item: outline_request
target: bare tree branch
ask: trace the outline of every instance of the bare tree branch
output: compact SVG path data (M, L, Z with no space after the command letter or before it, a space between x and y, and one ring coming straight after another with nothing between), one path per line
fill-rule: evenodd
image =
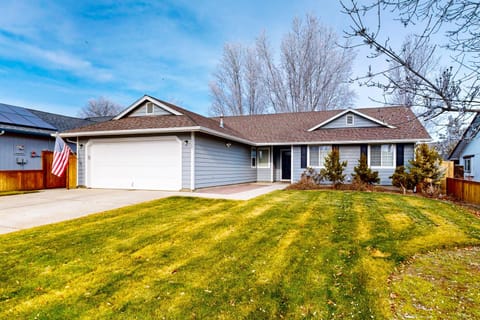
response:
M374 59L383 58L391 65L399 66L403 73L408 76L408 81L401 81L386 70L373 73L369 70L366 77L356 77L364 85L378 87L389 93L400 92L408 93L413 101L409 101L414 105L429 109L424 115L433 118L447 112L463 113L468 112L480 112L480 99L479 95L480 67L478 60L480 52L480 12L479 5L476 1L461 0L373 0L369 3L360 5L355 0L341 1L344 13L350 17L351 23L350 30L345 32L346 37L354 41L352 47L367 46L371 49L369 57ZM422 26L423 30L414 36L415 50L426 46L433 35L443 34L447 42L441 48L455 54L451 60L452 66L447 68L438 76L434 76L430 73L425 73L421 64L415 64L399 49L395 49L389 44L389 34L383 34L382 17L385 12L393 12L398 16L398 20L405 28ZM377 24L370 28L366 23L372 16L376 16Z
M124 108L122 106L115 103L103 97L100 97L96 99L90 99L84 107L80 110L79 115L84 118L110 116L114 116L121 112Z
M293 20L291 30L283 38L280 49L279 62L275 61L273 52L264 33L257 38L255 48L245 48L239 45L225 45L223 58L214 76L215 80L210 85L213 101L210 113L217 114L250 114L270 112L294 112L333 109L350 106L355 95L351 89L349 80L354 56L353 50L340 47L337 43L339 38L332 30L320 24L317 18L308 15L304 21L298 18Z

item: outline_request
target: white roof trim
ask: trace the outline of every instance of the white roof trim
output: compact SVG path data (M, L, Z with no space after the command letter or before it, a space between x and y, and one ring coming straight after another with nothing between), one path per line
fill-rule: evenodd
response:
M78 132L64 133L60 133L59 136L64 137L87 137L94 136L117 135L131 135L144 134L165 133L186 132L193 131L197 131L201 128L198 125L193 127L164 128L139 129L123 130L115 130L93 131Z
M265 142L254 144L257 146L270 146L291 145L324 145L331 144L342 145L349 144L347 145L364 144L377 144L400 143L410 143L429 142L433 139L392 139L390 140L349 140L341 141L337 140L329 141L320 141L298 142L275 142L271 143Z
M315 126L307 130L310 132L314 131L331 122L335 120L348 113L353 113L364 118L381 125L390 128L395 128L395 127L388 124L377 119L364 114L354 109L347 109L342 112L334 116ZM348 128L352 128L350 125Z
M334 144L375 144L398 143L408 143L429 142L433 139L406 139L374 140L349 140L341 141L337 140L329 141L319 141L287 142L289 141L281 142L267 142L255 143L251 141L220 132L207 128L199 126L195 126L191 127L165 128L140 129L124 130L99 131L95 131L72 133L59 133L58 135L63 138L74 137L90 137L110 135L135 135L144 134L167 133L194 132L201 132L233 141L242 143L253 146L269 146L292 145L311 145ZM52 137L56 135L52 133Z
M135 135L144 134L167 133L192 132L201 132L233 141L242 143L250 145L256 145L251 141L240 138L227 134L223 133L207 128L199 126L193 126L191 127L161 128L142 129L120 130L91 131L82 132L62 133L58 134L63 138L74 137L90 137L110 135Z
M126 115L128 114L140 105L146 101L152 102L153 103L163 109L175 115L181 115L183 114L169 107L160 101L152 97L146 95L141 98L135 102L129 107L122 112L120 114L113 118L113 120L118 120L122 118Z

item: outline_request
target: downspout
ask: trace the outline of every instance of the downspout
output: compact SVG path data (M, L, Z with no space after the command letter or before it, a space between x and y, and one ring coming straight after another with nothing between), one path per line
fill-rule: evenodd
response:
M191 139L190 148L191 148L190 153L190 190L193 192L195 189L195 142L195 132L192 131L191 134L190 141Z

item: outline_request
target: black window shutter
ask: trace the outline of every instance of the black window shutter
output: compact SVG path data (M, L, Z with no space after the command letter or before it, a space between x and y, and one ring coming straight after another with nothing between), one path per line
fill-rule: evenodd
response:
M301 146L301 167L302 169L307 168L307 146Z
M360 153L361 155L365 155L368 159L368 146L367 144L364 144L360 145Z
M396 144L396 166L403 166L404 164L404 144Z

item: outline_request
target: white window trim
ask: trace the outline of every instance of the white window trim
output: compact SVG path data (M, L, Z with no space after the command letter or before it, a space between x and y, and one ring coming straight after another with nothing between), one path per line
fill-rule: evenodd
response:
M147 102L145 106L145 111L146 115L154 115L155 113L155 104L152 102ZM148 112L149 106L151 106L151 112Z
M266 148L257 148L257 160L256 162L257 168L264 169L269 168L271 167L270 162L271 164L271 151L269 147L264 147ZM268 151L268 163L265 165L260 163L259 159L260 159L259 155L259 151L262 151L260 150L264 151Z
M253 147L252 147L250 151L250 164L251 168L257 168L257 148ZM252 157L252 152L255 151L255 161L255 165L252 165L252 160L254 157Z
M326 167L324 165L312 166L310 160L310 147L315 146L321 147L323 146L330 147L329 153L330 152L331 152L333 148L332 147L331 145L308 145L307 148L307 167L316 168L317 168L321 169Z
M355 124L355 119L354 114L347 114L345 118L345 119L346 126L354 126ZM352 123L348 123L348 119L350 118L352 119Z
M393 153L393 162L392 160L393 165L391 166L372 166L370 162L372 153L371 150L371 145L368 145L368 167L378 169L395 169L396 167L396 146L395 144L387 143L385 144L372 144L375 145L381 145L379 146L386 145L392 145Z
M468 157L464 158L464 173L467 174L471 174L473 170L472 169L472 160L471 162L472 157ZM466 168L467 160L469 163L469 169L467 172Z

